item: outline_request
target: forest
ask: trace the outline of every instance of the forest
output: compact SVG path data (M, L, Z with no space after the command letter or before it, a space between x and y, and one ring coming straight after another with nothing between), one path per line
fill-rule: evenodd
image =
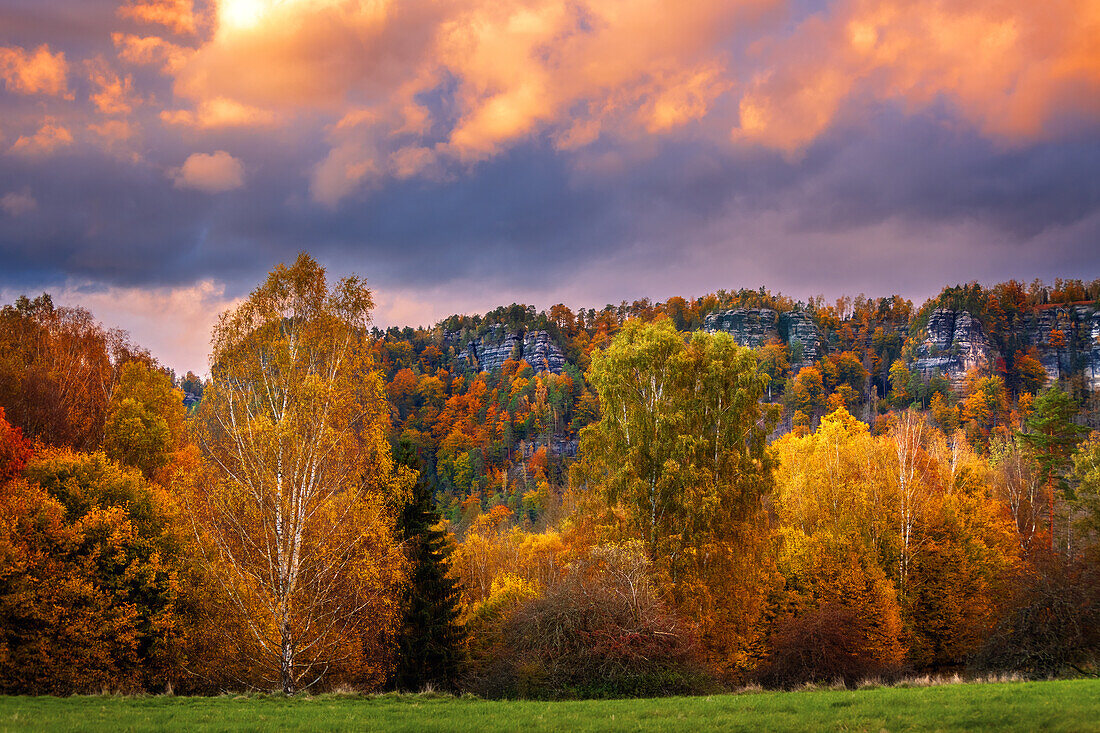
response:
M306 254L278 268L215 327L208 371L178 375L122 332L106 329L85 309L56 306L48 294L20 298L0 309L0 693L175 692L444 689L494 698L583 698L705 693L749 682L777 688L923 673L1016 672L1032 677L1097 675L1100 658L1100 280L954 285L919 306L899 296L794 299L762 288L577 309L512 304L481 315L454 315L429 328L374 328L372 293L358 276L332 283L316 260Z

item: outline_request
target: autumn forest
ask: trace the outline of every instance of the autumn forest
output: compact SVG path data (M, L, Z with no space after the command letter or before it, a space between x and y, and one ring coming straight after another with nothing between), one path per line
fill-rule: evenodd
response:
M921 305L898 296L795 299L763 288L592 308L504 306L482 315L454 315L428 328L376 328L372 292L358 276L333 282L312 256L276 268L214 327L209 365L177 375L124 332L106 329L87 309L57 306L48 294L20 297L0 310L0 694L359 690L447 690L510 698L619 697L711 692L750 682L774 688L925 673L1013 672L1032 677L1095 675L1100 661L1100 280L951 285Z

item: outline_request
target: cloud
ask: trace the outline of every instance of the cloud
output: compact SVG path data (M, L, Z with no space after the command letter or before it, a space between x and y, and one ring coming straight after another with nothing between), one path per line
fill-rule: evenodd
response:
M242 163L225 151L220 150L210 154L195 153L188 157L181 168L172 170L169 174L177 188L191 188L210 193L219 193L239 188L244 185L244 171Z
M21 94L41 94L59 96L67 95L67 74L68 68L64 52L51 53L48 44L42 44L32 54L20 47L0 47L0 75L9 91Z
M179 69L186 61L191 49L172 43L158 36L141 36L116 32L112 34L112 39L121 60L134 65L159 65L164 73L171 73Z
M9 150L10 153L25 156L43 156L50 155L60 149L73 144L73 137L69 130L56 122L53 118L47 118L42 126L32 135L19 137Z
M88 129L110 142L120 142L130 139L134 133L134 128L127 120L107 120L101 123L88 125Z
M827 13L806 18L789 37L762 40L761 65L740 101L740 119L733 136L792 152L806 146L843 115L847 105L858 115L860 99L896 100L914 113L944 101L955 106L963 118L987 136L1013 143L1050 139L1065 131L1065 125L1096 124L1100 119L1100 8L1093 0L1054 0L1042 3L1004 3L997 0L940 0L930 3L908 3L895 0L843 0L834 4Z
M139 102L135 96L133 88L133 78L129 75L122 77L112 70L104 59L100 57L86 62L89 79L97 91L91 94L91 99L100 113L107 115L128 115Z
M181 375L190 370L201 374L207 372L211 334L220 313L239 304L240 300L226 294L225 283L212 279L202 279L192 284L175 287L99 287L91 283L70 281L51 291L55 304L86 307L102 324L127 330L135 342L149 349L160 362L174 369ZM7 299L17 294L9 289Z
M257 127L269 126L275 123L277 117L271 111L249 106L224 97L200 101L197 110L166 110L161 113L160 118L168 124L187 126L202 129L208 129L232 127Z
M37 202L27 188L20 192L9 192L0 197L0 209L10 216L17 217L34 210L37 206Z
M157 24L164 26L179 34L193 34L196 30L196 20L192 0L152 0L145 2L138 0L134 0L119 7L117 12L120 17L137 21L142 23Z

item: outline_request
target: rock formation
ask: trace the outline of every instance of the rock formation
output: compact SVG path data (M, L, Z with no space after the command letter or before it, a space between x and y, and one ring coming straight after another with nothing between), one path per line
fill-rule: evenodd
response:
M779 320L777 312L768 308L750 309L738 309L719 311L708 314L704 321L704 329L711 333L721 331L731 334L738 345L753 348L758 348L773 339L779 338Z
M504 332L503 327L495 327L483 336L472 340L457 355L458 360L474 366L479 371L493 371L500 368L507 359L525 360L536 372L547 371L557 374L561 374L566 361L563 352L546 331L530 331L522 336L515 332ZM444 336L444 343L455 339L451 333Z
M986 336L980 324L969 312L940 308L931 312L923 340L917 346L914 368L927 378L938 372L952 381L956 386L960 385L969 370L976 368L988 369L995 363L998 353Z
M781 314L780 319L780 328L783 339L791 349L792 355L792 367L813 364L822 354L822 345L820 335L811 315L803 311L789 311ZM798 357L801 349L801 358Z

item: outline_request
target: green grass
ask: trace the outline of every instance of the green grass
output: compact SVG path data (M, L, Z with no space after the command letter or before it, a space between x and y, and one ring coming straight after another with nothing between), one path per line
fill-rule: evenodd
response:
M1100 680L1070 680L1064 681L942 685L931 687L748 693L705 697L571 702L494 701L436 696L328 696L288 698L261 696L203 698L101 696L61 698L37 697L0 697L0 731L30 730L89 731L179 730L196 731L241 730L270 731L392 730L401 731L522 731L565 730L571 733L592 730L861 731L1100 731Z

